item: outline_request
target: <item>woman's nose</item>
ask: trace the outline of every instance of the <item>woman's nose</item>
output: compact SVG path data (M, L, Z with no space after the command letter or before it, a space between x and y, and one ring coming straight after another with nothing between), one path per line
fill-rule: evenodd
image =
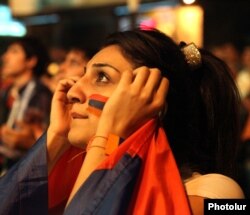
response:
M84 103L86 100L86 96L84 92L83 91L84 86L81 80L81 79L77 81L70 89L67 94L67 98L70 103Z

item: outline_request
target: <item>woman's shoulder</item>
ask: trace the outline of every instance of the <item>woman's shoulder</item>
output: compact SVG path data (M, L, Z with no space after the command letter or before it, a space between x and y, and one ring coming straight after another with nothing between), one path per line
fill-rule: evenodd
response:
M213 198L217 199L222 198L244 198L244 195L242 190L238 183L231 178L221 174L213 173L209 174L201 175L197 173L194 173L192 177L188 179L184 182L186 190L188 195L192 195L199 196L206 198Z

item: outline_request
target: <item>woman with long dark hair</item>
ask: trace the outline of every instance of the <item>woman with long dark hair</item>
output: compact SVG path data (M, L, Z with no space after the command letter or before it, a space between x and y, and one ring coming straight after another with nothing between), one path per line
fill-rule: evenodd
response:
M89 61L82 77L73 77L59 82L53 98L50 124L46 135L42 136L29 155L12 170L1 182L6 187L13 185L8 179L18 177L19 181L32 181L32 189L28 183L24 185L29 194L21 199L12 191L12 206L22 205L25 212L30 208L23 206L20 202L27 202L32 198L33 204L40 204L38 213L49 211L53 214L190 214L190 205L194 214L202 213L203 198L243 198L244 196L238 184L234 181L235 161L239 136L238 122L239 100L237 89L228 69L224 63L206 51L200 50L193 44L181 43L179 47L168 36L154 29L146 30L137 29L129 31L115 33L109 36L97 54ZM1 208L11 212L15 210L8 201ZM21 177L17 172L22 167L23 171ZM37 173L31 177L30 172Z

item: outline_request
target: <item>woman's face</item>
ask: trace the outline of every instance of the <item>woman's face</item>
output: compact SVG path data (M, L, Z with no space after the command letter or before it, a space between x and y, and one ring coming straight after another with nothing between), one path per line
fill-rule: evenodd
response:
M15 77L20 75L26 70L28 65L28 61L26 58L25 52L21 45L15 43L11 45L10 45L5 53L3 54L2 59L2 74L7 77Z
M68 136L70 142L74 145L79 147L83 147L90 139L95 134L99 120L99 117L93 114L88 111L88 104L90 96L94 94L98 94L106 97L110 97L114 90L117 86L120 80L122 72L129 69L132 73L133 68L131 63L123 56L118 46L113 45L105 48L98 52L88 63L86 68L85 73L77 83L70 89L68 93L68 97L73 103L71 111L71 119L70 130Z

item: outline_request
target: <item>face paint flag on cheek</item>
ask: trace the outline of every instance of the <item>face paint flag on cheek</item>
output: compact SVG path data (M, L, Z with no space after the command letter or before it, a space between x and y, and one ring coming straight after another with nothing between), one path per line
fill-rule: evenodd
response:
M87 110L91 113L98 117L100 117L101 114L105 104L108 99L108 97L103 96L99 94L94 94L89 97L89 105Z

